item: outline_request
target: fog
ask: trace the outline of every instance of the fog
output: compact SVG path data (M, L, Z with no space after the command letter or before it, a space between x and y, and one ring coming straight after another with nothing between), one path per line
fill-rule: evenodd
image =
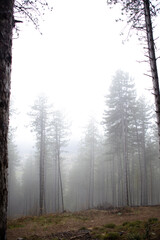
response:
M158 186L160 168L158 154L158 140L152 93L152 80L144 75L148 70L147 64L141 61L145 60L143 48L133 30L131 37L127 38L128 30L124 22L116 22L115 20L120 12L120 8L109 9L105 0L87 0L75 1L55 0L53 4L53 12L48 11L40 21L40 32L34 29L31 23L24 22L20 28L19 37L14 39L13 46L13 55L9 144L9 188L8 215L12 217L24 215L36 215L48 213L67 211L76 211L93 208L104 209L110 207L146 205L158 204L160 199L160 192ZM120 36L122 30L124 35Z

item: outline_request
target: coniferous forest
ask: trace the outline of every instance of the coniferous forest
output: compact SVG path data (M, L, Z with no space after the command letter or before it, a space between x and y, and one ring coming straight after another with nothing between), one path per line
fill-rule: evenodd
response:
M20 155L15 144L16 129L10 125L8 149L9 149L9 168L8 173L9 179L8 216L12 217L24 215L37 215L67 211L76 211L95 208L100 209L106 209L114 207L131 206L146 206L159 204L160 200L160 191L159 187L160 175L158 138L154 106L143 96L138 96L134 80L128 73L118 70L113 76L109 89L104 98L105 106L101 120L99 122L93 117L90 118L84 127L82 136L78 143L78 147L75 147L74 143L70 143L70 137L72 133L71 125L67 121L63 112L54 108L48 101L46 96L40 95L33 104L28 115L30 120L29 124L29 128L32 133L35 140L35 148L31 153L24 157ZM11 105L10 118L12 119L15 113Z
M160 176L160 162L159 158L160 144L160 92L158 71L159 67L159 24L160 4L158 0L123 1L119 0L80 0L54 0L1 0L0 9L0 240L67 239L139 239L156 240L160 239L160 223L159 219L160 192L159 188ZM108 222L112 219L114 223Z

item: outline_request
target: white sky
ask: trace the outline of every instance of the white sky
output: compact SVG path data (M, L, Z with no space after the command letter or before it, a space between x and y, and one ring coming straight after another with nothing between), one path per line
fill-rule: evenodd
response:
M54 105L65 110L72 123L74 134L76 138L80 131L75 129L84 125L89 115L95 114L100 120L104 107L104 97L112 77L117 69L121 69L130 72L136 81L140 92L151 84L151 80L143 76L145 66L136 62L138 60L143 60L143 52L142 47L138 44L135 36L132 37L129 42L122 44L123 39L120 35L121 30L125 27L125 23L116 23L115 20L119 13L117 9L110 10L105 0L53 0L53 12L47 11L41 24L40 28L43 35L36 31L31 24L23 24L19 39L14 40L13 49L12 91L15 101L15 107L17 107L20 113L17 117L18 124L17 137L18 141L25 144L31 136L28 129L24 129L24 125L28 124L29 120L25 113L29 111L29 107L33 104L34 100L39 93L44 92L47 94ZM151 93L145 92L146 95Z

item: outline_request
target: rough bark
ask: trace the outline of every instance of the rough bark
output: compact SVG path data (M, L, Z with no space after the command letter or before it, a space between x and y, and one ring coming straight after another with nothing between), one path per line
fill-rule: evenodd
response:
M153 88L155 99L156 112L158 129L159 141L159 145L160 143L160 99L159 82L157 66L155 51L155 45L153 35L153 30L151 18L150 9L150 1L148 0L144 0L144 13L145 17L146 33L147 37L148 51L150 64L151 72L152 76Z
M0 240L6 240L6 233L7 211L7 170L8 166L7 143L8 131L9 117L9 110L10 88L11 65L12 57L12 36L13 16L13 12L14 0L1 0L0 5Z

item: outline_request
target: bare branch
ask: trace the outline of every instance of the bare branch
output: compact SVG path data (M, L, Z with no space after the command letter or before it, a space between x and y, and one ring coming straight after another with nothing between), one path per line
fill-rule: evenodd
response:
M145 72L144 75L149 77L151 78L153 77L147 74Z

